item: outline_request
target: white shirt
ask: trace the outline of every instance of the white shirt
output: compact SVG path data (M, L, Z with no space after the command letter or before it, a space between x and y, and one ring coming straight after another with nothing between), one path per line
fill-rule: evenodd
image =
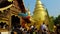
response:
M41 27L42 30L46 29L47 27L44 23Z

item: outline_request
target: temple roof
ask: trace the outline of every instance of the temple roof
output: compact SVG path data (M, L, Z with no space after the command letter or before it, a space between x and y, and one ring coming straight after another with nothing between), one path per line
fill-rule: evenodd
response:
M24 0L13 0L13 3L8 1L0 1L1 3L0 2L1 7L0 5L0 11L6 10L7 9L15 5L15 7L16 7L21 10L22 13L25 13L26 11L23 1Z

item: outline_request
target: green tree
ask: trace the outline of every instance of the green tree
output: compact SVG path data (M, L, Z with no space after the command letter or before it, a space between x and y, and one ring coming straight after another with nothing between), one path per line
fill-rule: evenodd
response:
M54 17L53 16L49 18L49 29L52 33L54 29L53 30L54 24Z
M54 21L55 26L56 24L60 24L60 15L57 17L56 18Z

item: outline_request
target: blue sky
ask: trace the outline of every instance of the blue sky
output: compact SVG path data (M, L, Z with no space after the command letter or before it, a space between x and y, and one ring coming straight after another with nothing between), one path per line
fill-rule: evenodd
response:
M45 6L48 10L49 15L51 16L58 17L56 16L60 15L60 0L42 0L40 1L44 4L44 8ZM25 7L27 8L29 5L29 8L32 15L35 7L36 0L24 0Z

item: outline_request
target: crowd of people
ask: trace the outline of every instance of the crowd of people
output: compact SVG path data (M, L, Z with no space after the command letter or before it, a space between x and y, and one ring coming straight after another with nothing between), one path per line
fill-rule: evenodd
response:
M60 34L56 32L50 32L48 28L48 24L47 26L44 22L40 27L40 30L37 29L35 25L33 25L29 26L29 30L26 29L28 28L23 27L20 25L15 26L12 30L11 34Z
M29 26L29 29L26 28L21 26L22 25L18 25L16 26L12 29L12 30L11 34L17 34L15 33L20 34L40 34L40 30L37 29L35 25L33 25ZM41 27L42 31L42 34L46 34L45 33L46 31L46 33L47 34L47 31L46 30L49 30L47 29L45 30L45 28L47 28L44 23L43 24Z
M19 25L17 26L12 30L11 34L16 32L18 34L33 34L34 32L37 33L36 30L38 29L33 26L30 27L28 31L27 28L21 27L21 25Z

